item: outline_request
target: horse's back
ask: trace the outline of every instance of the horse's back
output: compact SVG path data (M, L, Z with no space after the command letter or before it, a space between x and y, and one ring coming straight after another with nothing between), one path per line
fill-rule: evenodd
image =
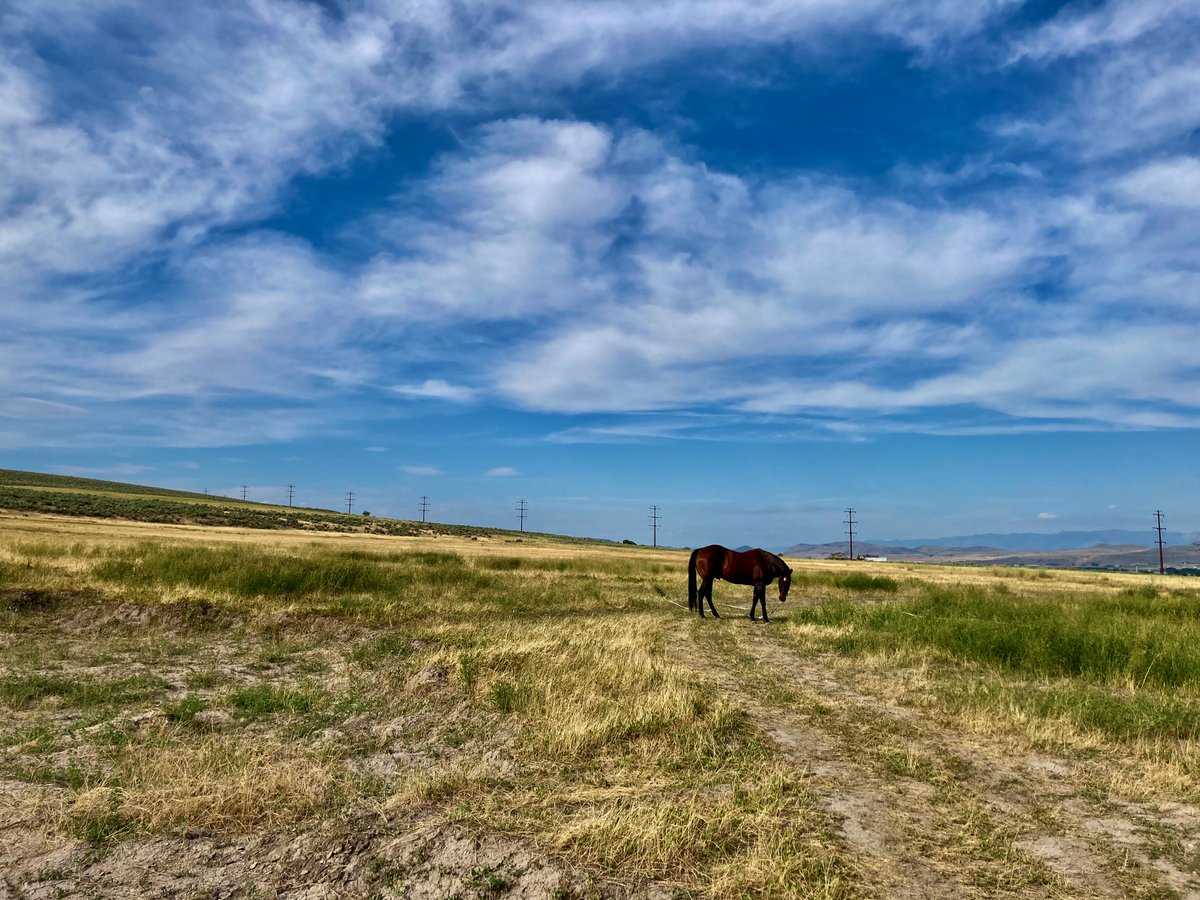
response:
M772 553L756 548L745 551L728 551L725 559L723 579L733 583L744 584L753 584L762 581L770 581L772 577Z
M697 575L703 579L711 577L722 577L722 572L727 554L732 552L721 545L713 544L698 549L693 553Z

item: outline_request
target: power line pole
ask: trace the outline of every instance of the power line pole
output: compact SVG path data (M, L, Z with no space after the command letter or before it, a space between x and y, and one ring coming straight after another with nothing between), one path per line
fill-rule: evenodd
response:
M289 483L288 488L288 503L289 507L293 507L293 502L295 490L295 486Z
M420 498L420 503L421 521L422 523L426 522L426 517L429 507L429 497L422 495Z
M353 491L348 491L346 495L347 501L347 515L351 514L354 497Z
M1163 543L1163 527L1161 524L1163 514L1160 510L1156 510L1154 514L1156 518L1157 543L1158 547L1160 562L1160 574L1165 574Z
M658 508L655 504L650 507L651 512L648 518L650 520L652 531L652 546L656 548L657 546L657 530L658 524L662 517L658 515Z
M243 485L241 491L242 489L242 499L244 502L247 498L247 486Z
M855 526L854 516L855 510L852 508L847 508L845 511L849 517L843 522L849 527L845 533L849 535L849 558L854 560L854 524Z
M520 531L523 532L527 511L526 501L523 499L518 499L518 506L516 509L520 524Z

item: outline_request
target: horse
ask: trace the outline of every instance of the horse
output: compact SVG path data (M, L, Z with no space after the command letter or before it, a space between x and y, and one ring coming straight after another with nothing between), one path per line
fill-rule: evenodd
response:
M749 615L750 620L755 620L755 607L761 602L764 623L769 621L766 604L766 586L778 578L779 601L784 603L790 588L792 570L779 556L761 549L754 549L743 552L734 551L719 545L710 545L693 551L688 564L689 586L689 610L698 610L700 616L705 617L703 602L706 598L714 617L720 617L714 606L712 596L712 583L718 578L734 584L753 585L753 600ZM702 581L697 589L697 575Z

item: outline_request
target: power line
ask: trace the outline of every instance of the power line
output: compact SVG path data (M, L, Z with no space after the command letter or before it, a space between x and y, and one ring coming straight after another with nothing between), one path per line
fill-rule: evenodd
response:
M1165 574L1163 543L1163 527L1161 523L1164 514L1160 510L1156 510L1154 514L1156 518L1157 543L1158 547L1160 562L1160 574Z
M651 512L648 517L651 523L652 535L652 546L656 548L657 546L657 528L661 518L658 514L658 508L655 504L650 507Z
M289 483L288 488L288 503L289 507L293 507L293 502L295 491L295 486Z
M347 515L351 514L353 504L354 496L354 492L349 490L346 494L347 502Z
M429 497L422 495L420 498L420 505L421 521L422 523L426 522L426 516L429 509Z
M848 527L846 533L849 537L849 558L854 560L854 524L855 526L854 516L855 510L852 508L847 508L845 511L848 517L844 522Z
M247 486L243 485L241 490L242 492L242 500L246 502L247 496Z
M527 513L527 507L525 499L519 499L517 508L516 509L520 525L520 531L524 532L524 525Z

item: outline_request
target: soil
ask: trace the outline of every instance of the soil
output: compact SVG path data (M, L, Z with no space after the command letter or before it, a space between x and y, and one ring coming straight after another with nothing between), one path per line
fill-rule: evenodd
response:
M50 898L114 897L303 898L494 898L596 897L659 900L670 894L653 885L629 885L598 878L567 863L532 852L517 839L493 835L474 835L444 821L433 809L393 816L384 813L348 815L340 822L316 829L268 831L231 837L205 834L125 840L100 848L86 841L52 837L33 816L18 813L54 800L46 789L21 783L0 783L0 800L7 812L0 815L0 855L7 873L0 877L0 897L27 900Z

